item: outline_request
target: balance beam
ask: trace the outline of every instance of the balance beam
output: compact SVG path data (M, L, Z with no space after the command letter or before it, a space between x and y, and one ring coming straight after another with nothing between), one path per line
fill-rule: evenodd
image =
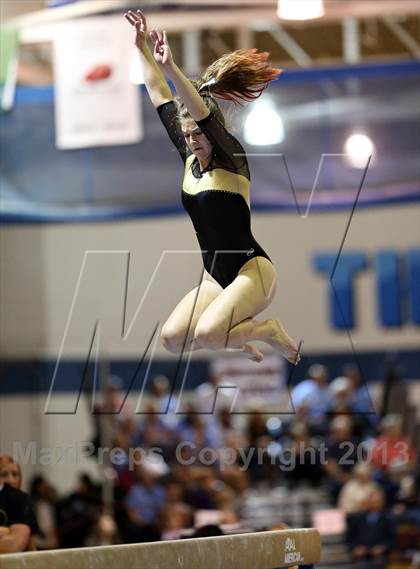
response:
M0 569L116 569L122 567L129 569L239 569L270 569L305 564L316 563L320 560L321 544L319 533L313 529L299 529L297 530L281 530L212 537L185 539L148 543L93 547L0 555Z

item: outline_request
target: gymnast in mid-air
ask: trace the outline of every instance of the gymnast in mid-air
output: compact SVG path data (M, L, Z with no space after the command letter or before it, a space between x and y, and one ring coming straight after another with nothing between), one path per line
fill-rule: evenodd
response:
M263 341L295 365L300 358L297 344L286 332L281 322L275 319L259 320L254 318L273 301L277 286L278 276L269 256L252 236L250 218L250 175L245 151L237 139L226 129L224 118L215 97L238 103L251 101L259 96L271 81L277 78L281 70L272 68L267 60L269 54L252 49L238 50L223 56L210 65L200 80L189 80L174 62L165 31L154 29L149 32L153 45L153 54L147 44L147 23L143 13L139 10L126 12L125 17L136 30L135 43L139 51L145 84L152 103L184 163L182 202L192 221L202 253L204 268L202 282L180 301L162 327L161 338L164 348L176 354L200 349L233 349L241 351L254 361L261 361L264 355L252 342ZM173 83L178 96L173 95L166 78Z

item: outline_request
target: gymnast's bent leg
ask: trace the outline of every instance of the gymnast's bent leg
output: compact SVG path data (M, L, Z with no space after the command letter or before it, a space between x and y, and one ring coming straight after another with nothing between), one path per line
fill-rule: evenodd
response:
M264 257L253 257L240 270L234 281L217 295L209 304L199 318L195 328L194 341L199 347L208 349L217 350L225 348L241 348L245 351L244 347L248 342L257 340L265 342L293 363L298 363L299 359L298 347L293 339L289 336L280 322L274 319L262 321L257 321L253 318L272 302L276 291L278 278L276 270L271 262ZM255 349L256 360L259 351Z
M161 335L161 340L163 345L168 351L178 354L184 352L195 351L203 348L194 341L194 335L196 324L203 313L210 304L224 290L217 282L210 278L204 278L200 286L196 287L184 296L172 312L162 328ZM252 346L246 344L240 346L239 350L246 353L253 359L259 360L263 358L258 350Z
M161 333L161 340L164 347L169 351L173 353L178 353L191 350L195 327L200 317L208 306L223 290L219 284L213 281L204 278L200 284L184 296L174 309L163 326Z

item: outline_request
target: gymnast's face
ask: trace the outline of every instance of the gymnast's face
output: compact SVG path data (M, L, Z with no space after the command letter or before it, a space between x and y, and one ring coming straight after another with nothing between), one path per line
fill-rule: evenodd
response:
M200 159L204 160L209 157L212 151L212 146L205 134L195 122L193 119L184 119L181 124L181 128L186 142L192 153Z

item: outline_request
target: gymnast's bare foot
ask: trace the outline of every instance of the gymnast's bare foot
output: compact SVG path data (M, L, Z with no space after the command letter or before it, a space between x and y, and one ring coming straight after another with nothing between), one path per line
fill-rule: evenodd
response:
M232 352L245 353L251 360L259 363L264 359L264 355L259 349L254 346L250 344L244 344L239 348L226 348L226 351Z
M248 356L251 360L259 363L260 362L264 359L264 354L256 347L250 344L244 344L242 348L243 348L243 350Z
M277 351L279 351L287 360L295 365L299 364L300 356L297 344L287 333L279 320L272 319L267 321L270 331L269 338L265 341Z

